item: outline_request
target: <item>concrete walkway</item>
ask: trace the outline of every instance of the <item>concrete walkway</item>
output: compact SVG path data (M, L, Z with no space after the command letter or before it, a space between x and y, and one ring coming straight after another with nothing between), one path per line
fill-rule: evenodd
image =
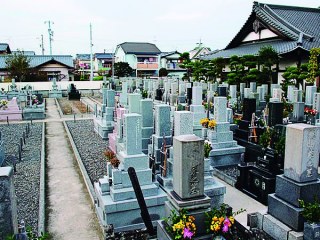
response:
M87 191L84 184L70 145L69 141L57 110L54 99L47 99L47 114L46 133L47 165L46 169L47 173L47 208L48 212L47 227L47 231L51 234L53 239L86 240L102 239L99 225Z

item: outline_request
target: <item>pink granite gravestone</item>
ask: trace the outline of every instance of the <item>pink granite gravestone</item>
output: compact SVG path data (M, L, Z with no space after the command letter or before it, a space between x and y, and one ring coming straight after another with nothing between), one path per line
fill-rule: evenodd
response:
M22 119L22 110L20 110L17 102L17 98L15 97L13 97L11 101L8 103L6 108L4 109L0 109L0 121L6 121L7 119L10 120L17 121L21 121Z

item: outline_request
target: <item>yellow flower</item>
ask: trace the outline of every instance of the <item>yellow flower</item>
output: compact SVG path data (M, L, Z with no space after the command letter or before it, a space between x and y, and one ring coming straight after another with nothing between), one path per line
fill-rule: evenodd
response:
M208 126L210 129L214 129L217 124L217 122L213 119L208 122Z
M234 224L234 217L230 216L232 217L229 217L230 222L233 224Z
M219 220L221 224L224 220L224 217L220 217Z

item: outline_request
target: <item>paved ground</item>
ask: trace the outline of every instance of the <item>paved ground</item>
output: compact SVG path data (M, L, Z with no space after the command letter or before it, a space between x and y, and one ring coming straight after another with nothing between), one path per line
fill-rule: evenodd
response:
M47 99L47 121L46 125L47 159L47 165L46 169L48 178L47 181L47 199L48 219L47 230L53 237L53 239L84 240L93 239L102 239L97 218L90 202L89 196L84 184L81 180L82 178L76 162L67 136L57 110L54 99Z

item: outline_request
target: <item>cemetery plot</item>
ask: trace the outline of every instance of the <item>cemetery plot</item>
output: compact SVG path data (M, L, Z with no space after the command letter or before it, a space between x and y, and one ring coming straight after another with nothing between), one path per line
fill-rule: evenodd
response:
M77 122L69 121L66 122L73 139L81 157L83 163L86 169L92 183L97 181L105 175L107 175L107 163L106 159L104 155L104 150L105 152L107 142L103 140L94 132L93 127L93 120L82 120Z
M3 166L12 166L16 171L14 174L14 182L17 204L18 221L25 220L26 226L30 226L33 229L38 229L38 224L39 204L40 168L42 131L42 123L37 123L30 126L30 130L28 134L26 134L26 128L27 124L20 124L0 125L0 130L4 147L5 154L5 158ZM21 159L19 159L19 149L20 139L24 134L25 131L25 144L22 145Z
M82 114L86 113L91 112L90 108L79 100L74 100L70 101L65 98L59 98L61 99L57 99L57 100L64 115L78 114Z

